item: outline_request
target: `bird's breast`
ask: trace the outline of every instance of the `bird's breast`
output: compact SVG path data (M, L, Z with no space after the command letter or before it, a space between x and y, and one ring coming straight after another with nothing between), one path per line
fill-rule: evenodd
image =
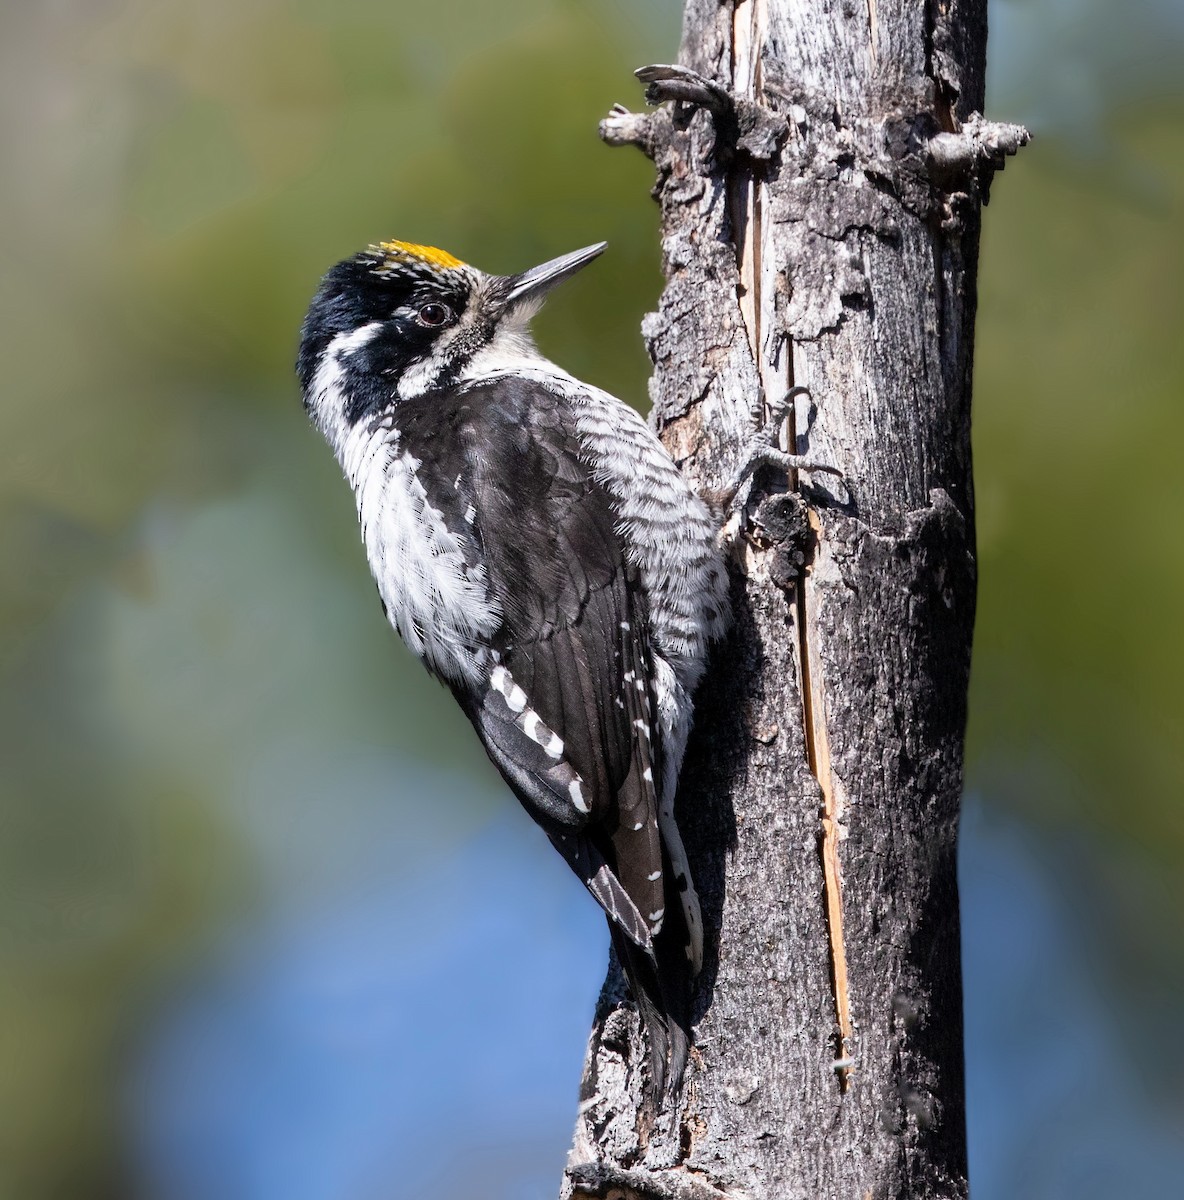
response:
M475 554L470 532L474 514L469 509L456 520L446 521L439 481L423 479L420 462L403 443L398 430L388 425L361 431L346 446L341 460L355 492L361 531L369 562L388 618L406 644L438 674L451 682L475 681L487 670L485 644L501 622L501 614L489 591L485 569Z

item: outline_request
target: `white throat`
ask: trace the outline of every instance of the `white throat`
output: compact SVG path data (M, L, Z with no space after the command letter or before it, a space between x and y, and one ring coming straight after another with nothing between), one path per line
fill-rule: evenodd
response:
M460 375L461 382L470 382L487 376L525 368L537 369L550 364L537 348L526 325L507 325L499 329L490 343L471 358Z

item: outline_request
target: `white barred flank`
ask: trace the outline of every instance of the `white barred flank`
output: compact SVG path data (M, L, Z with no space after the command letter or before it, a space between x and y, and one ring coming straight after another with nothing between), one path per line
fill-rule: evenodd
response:
M346 434L339 459L355 491L362 536L373 573L389 620L410 649L447 680L477 682L488 653L480 648L499 626L502 615L490 594L484 568L466 564L460 537L448 528L441 513L431 505L416 474L419 463L410 453L400 450L398 432L387 424L362 422Z
M466 565L459 537L447 528L441 513L430 504L415 472L419 462L399 448L399 434L389 423L366 421L351 426L345 418L344 361L368 343L382 327L377 321L334 338L324 353L310 386L310 409L354 490L363 542L388 619L411 650L425 659L436 672L450 681L479 678L487 652L478 648L499 625L501 614L490 595L483 568Z

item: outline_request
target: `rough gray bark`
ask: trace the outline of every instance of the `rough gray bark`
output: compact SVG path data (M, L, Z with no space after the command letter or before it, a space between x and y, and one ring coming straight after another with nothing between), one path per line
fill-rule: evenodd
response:
M813 394L787 421L786 446L841 468L847 488L822 474L801 479L806 505L776 498L787 480L768 470L758 476L737 541L733 596L737 622L702 688L678 809L707 922L708 958L698 991L694 1053L680 1110L652 1120L643 1107L638 1022L611 967L591 1035L581 1110L563 1189L566 1197L768 1198L959 1197L966 1195L959 931L955 855L975 587L969 415L979 211L993 169L1027 139L1024 130L982 122L986 1L687 0L679 67L639 71L659 109L643 115L616 108L601 128L609 142L638 144L657 164L667 290L643 328L654 363L654 419L668 448L706 490L722 487L768 408L801 384Z

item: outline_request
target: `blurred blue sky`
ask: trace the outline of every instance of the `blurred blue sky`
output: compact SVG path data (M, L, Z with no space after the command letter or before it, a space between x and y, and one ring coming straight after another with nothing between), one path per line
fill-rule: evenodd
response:
M352 881L347 891L311 914L300 907L242 931L213 960L201 985L181 988L179 1002L137 1047L128 1075L127 1111L144 1194L181 1200L290 1198L304 1200L398 1196L413 1200L477 1194L507 1200L553 1197L570 1133L585 1039L608 945L602 920L525 817L508 812L452 850ZM446 802L441 779L424 787L424 799ZM393 862L405 857L397 834L384 843Z
M211 958L198 985L188 980L138 1041L127 1073L126 1111L142 1195L173 1200L369 1200L395 1195L411 1200L479 1194L491 1200L550 1200L569 1140L583 1046L607 948L602 919L526 819L508 810L448 854L428 854L398 871L369 871L311 914L300 904L241 930ZM974 1195L992 1200L1096 1200L1174 1194L1184 1174L1184 1147L1173 1119L1142 1086L1111 1032L1112 1019L1083 955L1084 931L1050 877L1057 870L1021 823L988 812L973 795L967 801L961 853L970 1147ZM287 884L298 895L305 849L294 854ZM392 862L406 855L395 830L384 843Z

